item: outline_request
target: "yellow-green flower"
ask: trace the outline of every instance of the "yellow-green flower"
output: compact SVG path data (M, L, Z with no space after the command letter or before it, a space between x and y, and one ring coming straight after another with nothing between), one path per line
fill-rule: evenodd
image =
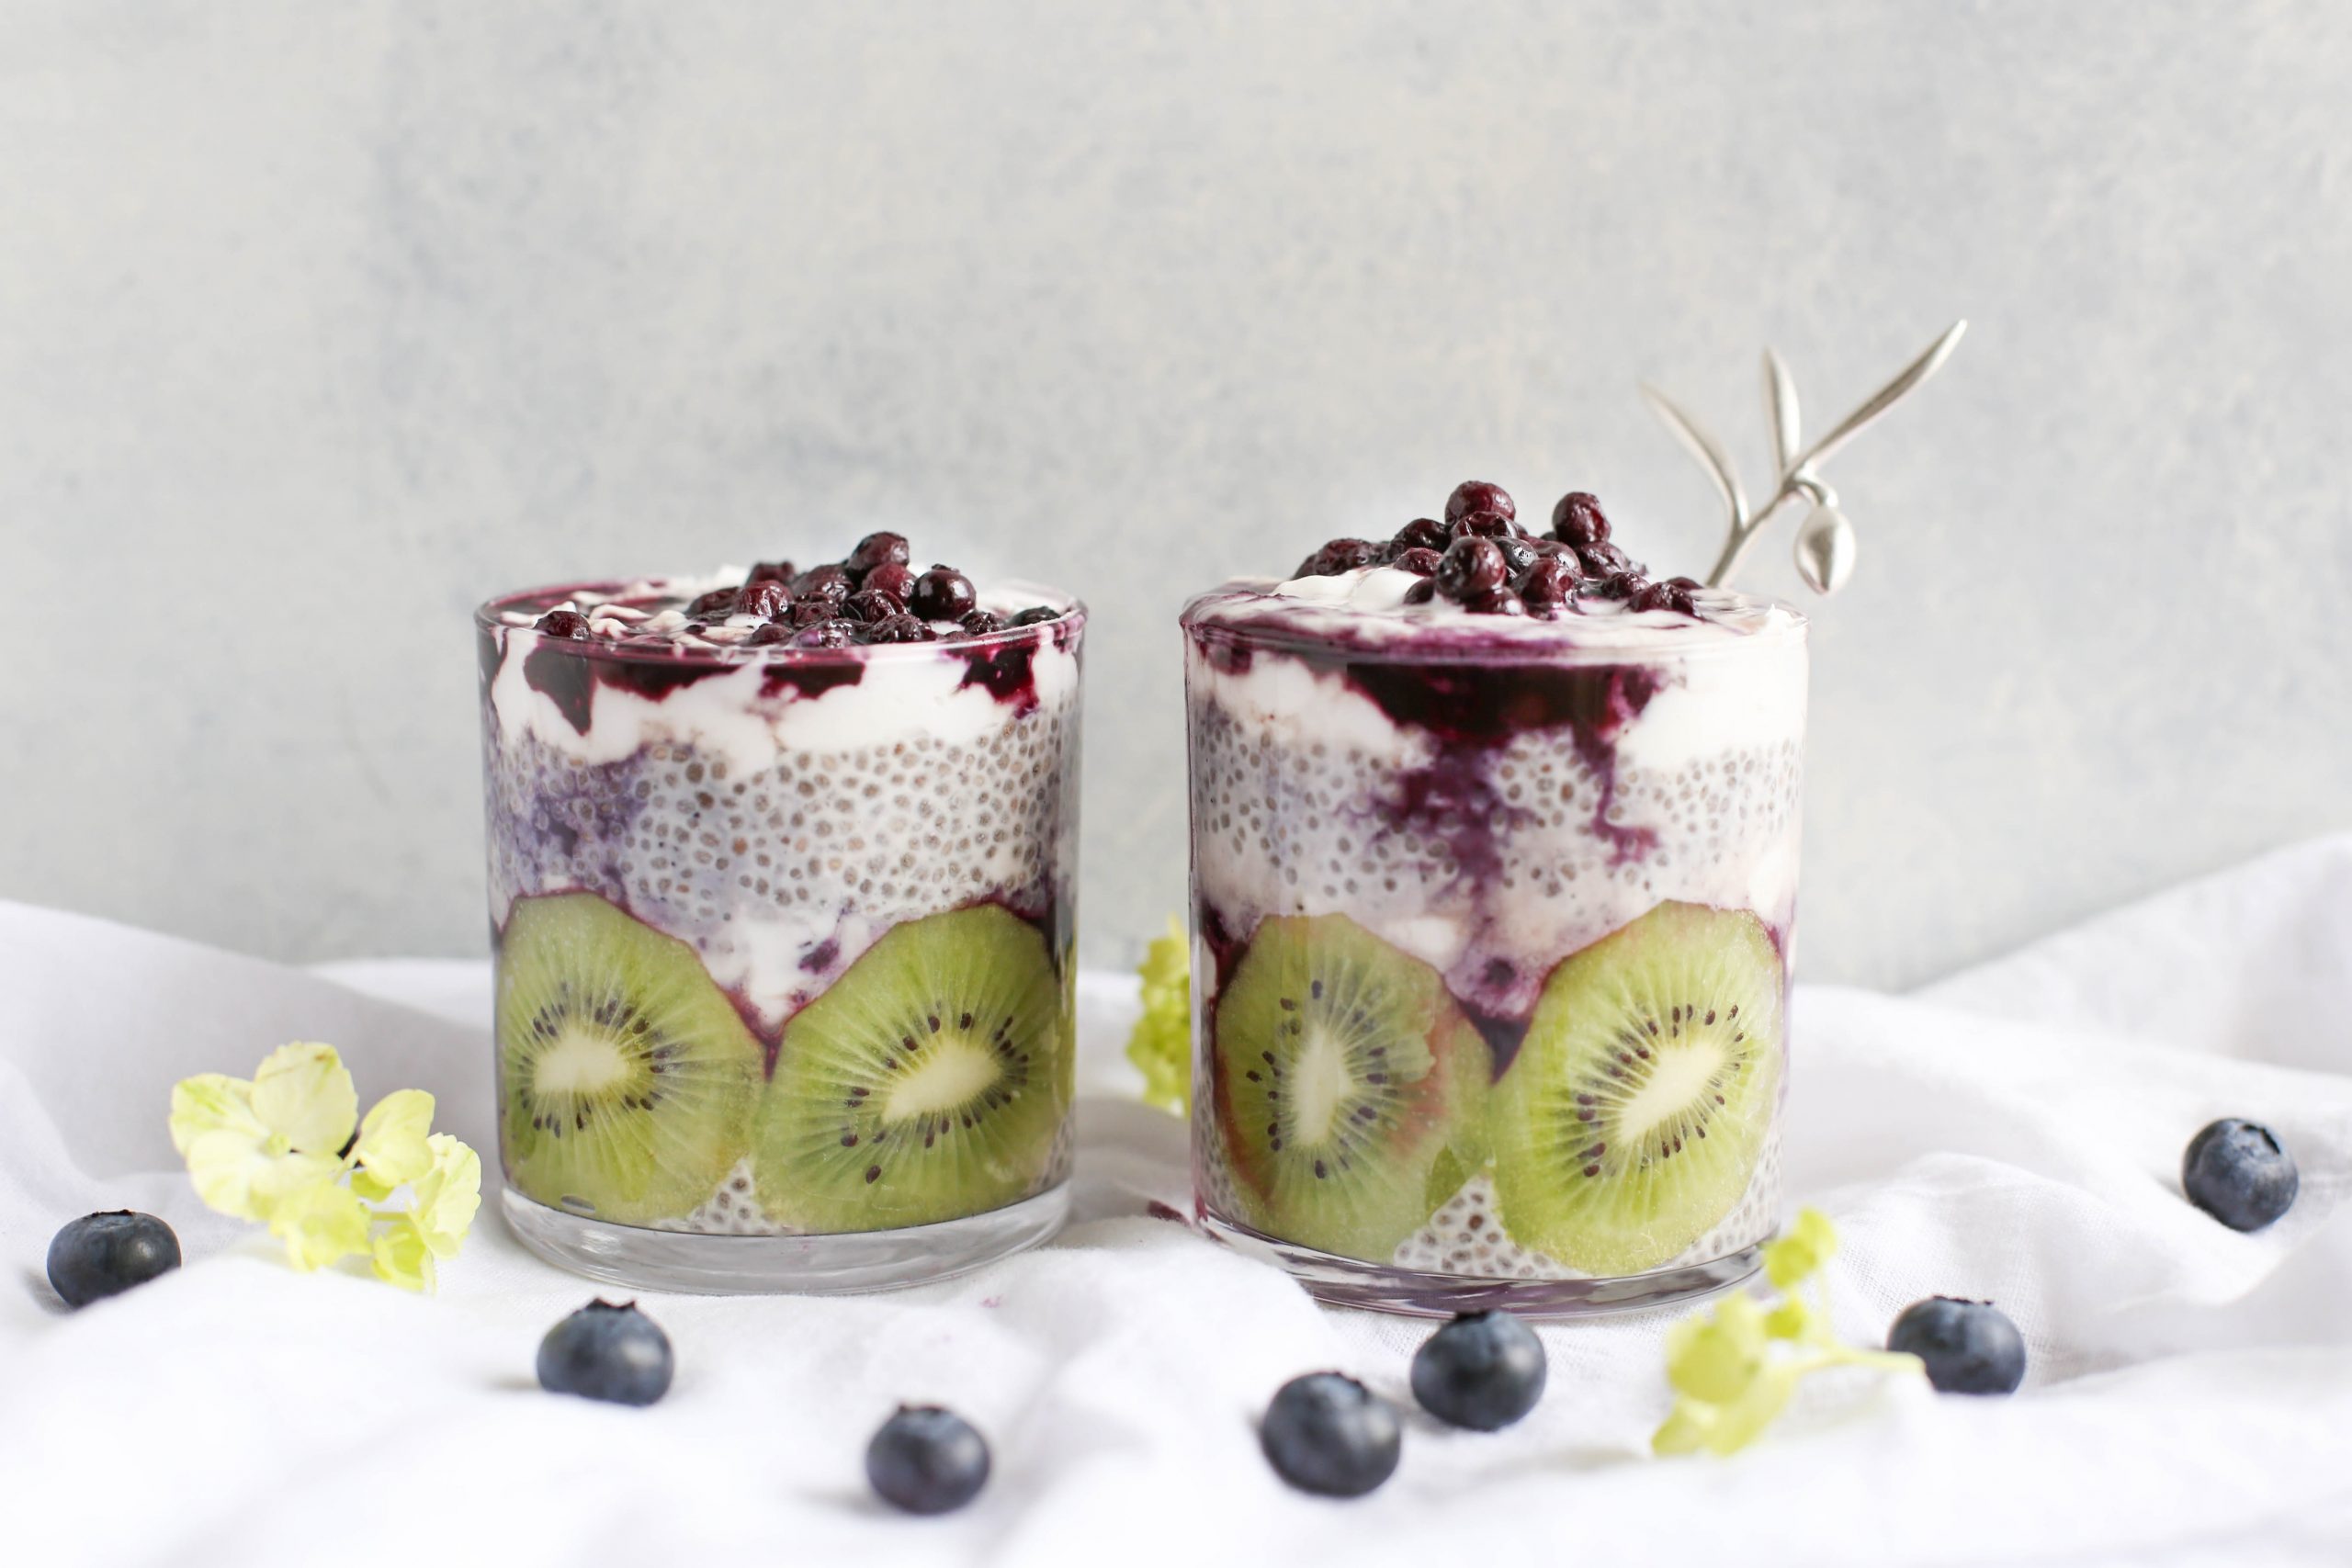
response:
M306 1272L330 1266L351 1255L368 1253L371 1248L370 1224L373 1215L359 1196L345 1187L331 1181L311 1185L288 1194L276 1204L270 1219L270 1232L286 1244L288 1258L296 1269Z
M238 1217L264 1222L285 1245L293 1268L309 1272L356 1256L368 1257L377 1276L410 1290L430 1290L438 1260L455 1257L480 1207L481 1162L475 1152L455 1137L430 1132L435 1100L423 1090L404 1089L389 1094L358 1121L354 1082L331 1045L295 1043L271 1053L250 1081L206 1074L175 1085L169 1127L199 1195L209 1206ZM374 1208L405 1186L413 1195L406 1210Z
M210 1207L236 1217L265 1221L289 1193L336 1179L356 1120L356 1094L333 1046L298 1043L282 1047L265 1060L253 1081L213 1074L184 1080L174 1088L170 1129L175 1147L187 1161L198 1195Z
M1171 915L1167 934L1151 942L1140 968L1142 1012L1131 1034L1125 1055L1145 1077L1144 1100L1182 1114L1188 1110L1191 1080L1189 947L1180 922Z

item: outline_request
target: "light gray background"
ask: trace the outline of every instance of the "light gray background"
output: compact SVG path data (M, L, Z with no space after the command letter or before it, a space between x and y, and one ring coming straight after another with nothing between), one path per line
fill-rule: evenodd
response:
M0 517L10 597L0 688L0 895L90 910L274 956L477 952L483 933L470 604L522 582L836 549L873 525L905 527L922 556L1060 578L1091 600L1085 926L1093 960L1125 959L1182 899L1184 814L1175 611L1187 588L1432 510L1459 478L1495 478L1536 511L1571 484L1599 491L1639 555L1701 570L1719 528L1711 494L1634 397L1651 376L1715 423L1759 479L1756 352L1769 340L1791 357L1818 428L1962 313L1974 329L1946 374L1832 468L1863 544L1856 584L1817 615L1804 950L1813 977L1889 984L1925 977L2172 879L2352 819L2352 535L2343 457L2352 391L2352 20L2335 4L1248 5L161 4L0 3ZM1792 589L1784 535L1764 550L1761 586Z

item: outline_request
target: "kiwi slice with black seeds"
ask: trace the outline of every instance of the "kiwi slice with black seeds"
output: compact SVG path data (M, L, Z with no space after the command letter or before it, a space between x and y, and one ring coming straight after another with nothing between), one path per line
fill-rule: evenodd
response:
M1455 1184L1482 1163L1481 1124L1490 1070L1489 1052L1433 968L1388 944L1343 915L1269 917L1261 921L1215 1010L1214 1047L1216 1108L1245 1223L1271 1235L1339 1256L1384 1263L1449 1195L1436 1173L1450 1172Z
M1767 928L1755 914L1669 901L1560 963L1547 981L1521 1050L1496 1089L1491 1120L1498 1217L1510 1237L1576 1269L1602 1277L1643 1272L1672 1260L1730 1213L1750 1183L1778 1104L1783 1061L1781 957Z
M512 1185L544 1204L619 1224L639 1224L683 1217L707 1198L746 1152L763 1060L760 1045L691 947L654 931L595 895L581 892L517 901L498 944L496 1025L505 1173Z
M756 1190L769 1213L809 1231L834 1233L895 1228L961 1218L1001 1207L1031 1194L1046 1176L1070 1101L1074 1029L1065 987L1036 929L995 905L981 905L905 922L888 932L787 1024L760 1118L754 1158Z

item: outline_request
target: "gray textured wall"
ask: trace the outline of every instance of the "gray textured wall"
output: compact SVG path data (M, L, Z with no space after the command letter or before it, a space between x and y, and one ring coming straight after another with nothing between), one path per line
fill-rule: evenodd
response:
M1458 478L1496 478L1538 506L1572 482L1599 491L1653 562L1702 568L1716 531L1711 495L1634 396L1645 375L1679 392L1760 468L1756 350L1775 342L1826 418L1962 313L1975 328L1947 374L1834 467L1865 558L1854 587L1817 617L1804 954L1813 976L1893 983L1943 971L2116 899L2352 818L2352 536L2342 457L2352 385L2352 28L2341 5L1784 4L994 6L160 4L0 3L0 515L10 580L0 736L0 895L92 910L272 955L473 952L482 931L469 603L492 589L575 573L689 567L905 526L924 556L1058 575L1095 603L1087 787L1090 950L1120 958L1179 901L1183 870L1175 610L1187 587L1432 508ZM1793 583L1777 540L1758 581Z

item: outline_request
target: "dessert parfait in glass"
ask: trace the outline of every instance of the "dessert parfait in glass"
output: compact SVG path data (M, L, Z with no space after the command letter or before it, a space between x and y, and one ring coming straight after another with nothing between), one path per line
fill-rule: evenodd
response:
M1487 1307L1557 1314L1648 1304L1741 1278L1775 1226L1807 671L1804 618L1780 604L1648 574L1622 550L1593 496L1571 492L1533 534L1498 487L1474 481L1386 541L1332 540L1284 578L1238 579L1185 607L1194 956L1194 1172L1199 1213L1215 1235L1270 1253L1328 1300L1429 1314Z
M1048 1236L1066 1213L1074 1042L1072 996L1081 606L1068 595L1015 582L979 589L952 568L913 568L905 538L885 532L807 571L781 562L701 578L571 584L503 595L478 611L496 998L495 1048L505 1216L527 1246L579 1271L634 1284L687 1290L853 1290L913 1282L965 1269Z

